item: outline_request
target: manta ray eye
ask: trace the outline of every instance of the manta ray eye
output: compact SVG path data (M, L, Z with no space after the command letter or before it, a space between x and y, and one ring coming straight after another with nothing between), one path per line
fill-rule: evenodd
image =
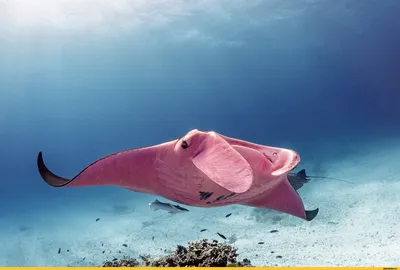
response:
M183 149L187 149L189 145L188 145L187 141L183 140L185 141L182 141L181 146Z

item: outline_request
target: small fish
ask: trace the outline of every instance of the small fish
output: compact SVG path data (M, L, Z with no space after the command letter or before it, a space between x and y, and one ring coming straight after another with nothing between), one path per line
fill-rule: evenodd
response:
M230 213L225 216L227 218L233 214L231 213Z
M156 237L152 236L152 240L154 240L154 238Z
M174 205L169 203L160 202L160 201L156 199L154 202L149 203L150 208L154 211L161 210L159 209L166 211L171 214L181 213L190 211L178 205Z
M99 218L97 218L96 221L97 222L101 219Z
M122 246L127 247L127 244L122 244Z
M227 239L224 235L217 232L218 235L222 238L226 240Z
M204 229L200 230L200 232L208 231L206 230L208 229Z
M277 230L271 230L270 233L277 233L279 231Z
M62 253L61 252L61 248L58 249L58 254Z
M331 224L336 225L340 223L338 222L336 222L328 221L328 224Z
M307 175L305 169L303 169L296 173L289 173L287 176L289 182L296 191L302 187L305 183L308 183L311 178L318 179L336 180L337 181L345 182L349 184L353 184L355 183L345 180L336 178L320 176L311 176Z
M258 244L261 244L259 245L266 243L264 242L258 242Z

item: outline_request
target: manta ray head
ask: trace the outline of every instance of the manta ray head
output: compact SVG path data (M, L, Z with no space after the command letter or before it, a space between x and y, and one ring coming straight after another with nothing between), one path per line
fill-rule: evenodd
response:
M218 135L214 132L203 132L195 129L190 131L185 135L181 138L177 140L174 149L174 154L180 156L180 158L186 158L193 159L205 150L207 146L211 146L213 139Z

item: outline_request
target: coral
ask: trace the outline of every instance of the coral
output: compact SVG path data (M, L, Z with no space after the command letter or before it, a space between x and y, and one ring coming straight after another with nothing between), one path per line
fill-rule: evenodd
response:
M178 245L176 250L171 254L158 258L151 258L142 256L143 264L140 264L136 259L126 258L121 260L107 261L103 264L104 267L129 266L139 266L162 267L238 267L252 266L250 260L245 259L241 262L237 262L237 249L229 245L220 243L215 240L211 242L206 239L203 239L198 241L188 243L188 247Z
M120 260L106 261L104 262L103 267L131 267L140 266L140 262L135 259L129 258L127 257Z

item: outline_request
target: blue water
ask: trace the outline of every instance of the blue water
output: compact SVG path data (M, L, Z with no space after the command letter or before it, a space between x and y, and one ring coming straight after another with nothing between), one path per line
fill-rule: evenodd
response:
M333 1L324 0L252 1L131 1L125 0L93 2L87 1L16 1L0 1L0 168L1 174L0 205L0 236L4 245L0 249L0 266L76 265L100 265L104 260L120 256L121 242L130 244L122 254L136 256L140 253L159 255L160 249L174 249L176 245L206 237L221 240L215 233L198 234L199 229L209 226L233 231L238 239L232 243L256 265L400 265L400 234L394 229L400 222L399 190L400 120L400 2L395 0ZM179 138L194 128L204 131L213 130L224 135L262 144L296 150L303 159L298 168L307 168L308 173L351 180L355 186L332 180L312 180L299 191L306 205L320 207L320 213L314 221L307 222L284 215L281 224L274 219L254 220L254 209L244 207L236 208L191 209L191 213L173 216L149 210L148 205L155 197L128 191L117 187L52 188L41 179L36 166L37 153L42 150L48 167L61 176L72 177L90 163L105 155L127 149L153 145ZM256 256L257 243L273 227L282 231L265 250ZM281 246L282 259L271 257L270 250ZM236 210L233 221L227 222L224 215ZM151 247L141 248L156 234ZM99 241L109 248L103 255ZM153 222L151 226L142 226L144 221Z

